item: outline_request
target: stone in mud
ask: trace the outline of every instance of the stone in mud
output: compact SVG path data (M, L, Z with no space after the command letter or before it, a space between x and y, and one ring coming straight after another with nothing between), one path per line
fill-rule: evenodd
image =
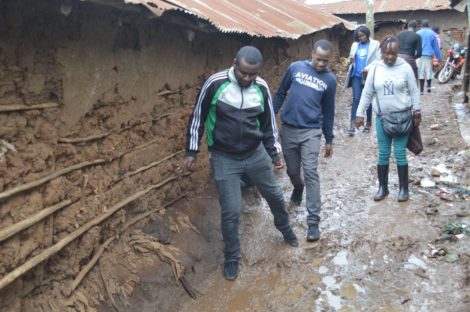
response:
M435 177L439 177L441 176L441 172L435 168L434 167L431 171L431 176Z
M433 124L430 126L430 130L438 130L442 127L438 124Z
M426 215L435 215L439 213L439 210L436 208L426 208L425 211Z

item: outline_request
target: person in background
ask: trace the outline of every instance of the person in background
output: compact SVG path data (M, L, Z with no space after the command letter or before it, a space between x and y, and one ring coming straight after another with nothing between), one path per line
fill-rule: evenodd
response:
M374 105L374 111L378 114L378 104L382 113L403 111L411 108L414 126L418 126L421 122L420 103L420 99L415 78L411 66L401 58L398 55L400 47L398 39L393 36L388 36L381 42L382 59L369 72L357 112L356 121L356 127L361 127L364 123L365 112L371 104L373 97L377 98L376 103ZM380 118L377 115L376 122L376 128L378 144L378 156L377 169L379 184L379 188L374 198L375 201L383 200L389 193L388 184L389 161L391 152L391 146L393 142L395 157L399 179L399 192L397 200L401 202L409 200L408 181L408 164L406 156L406 146L409 138L409 134L395 137L387 135L383 130Z
M291 202L296 205L301 204L304 187L304 183L301 173L302 167L306 191L306 207L308 212L307 221L308 228L307 241L317 241L321 236L319 228L321 206L320 181L317 168L322 133L325 137L326 142L325 151L325 158L331 158L333 151L332 147L335 104L335 98L337 83L335 76L328 69L328 65L332 51L332 45L330 41L320 40L314 43L311 60L299 61L292 63L285 74L275 96L274 103L274 110L276 115L284 104L281 116L282 127L280 135L282 148L287 168L287 173L294 187L291 197Z
M436 26L434 26L430 29L432 29L436 36L438 43L439 48L442 55L442 43L440 35L440 28ZM434 55L433 60L433 69L436 73L437 69L438 71L439 63L436 57Z
M431 82L433 75L433 57L435 56L438 60L439 64L442 60L441 52L439 46L438 41L435 34L429 27L429 20L425 19L422 22L422 28L416 33L421 36L422 46L422 55L418 62L418 75L420 86L420 94L423 95L424 93L424 83L426 79L427 85L427 92L431 94Z
M221 226L224 243L224 275L227 280L237 279L240 257L239 221L241 208L241 177L246 176L255 186L268 203L274 218L274 224L289 245L298 247L298 240L290 224L281 188L274 175L272 164L279 170L284 166L277 147L277 131L269 88L266 82L258 76L263 60L261 52L253 46L245 46L238 51L232 67L213 75L204 83L198 96L188 125L186 145L186 155L177 167L182 171L191 169L199 151L200 141L205 129L211 167L216 186L221 208Z
M442 49L442 45L440 37L440 28L436 26L433 26L432 29L436 36L438 43L439 49Z
M360 100L364 84L366 73L365 67L381 58L379 46L379 42L370 38L370 30L365 26L359 26L354 33L354 41L351 47L349 56L350 62L354 64L350 79L352 88L353 98L351 111L350 126L348 133L350 136L354 136L355 132L354 124L355 122L357 108ZM367 119L366 124L363 130L366 133L370 131L372 118L372 107L367 112Z
M417 25L417 20L410 20L407 26L407 29L400 32L397 37L400 45L399 55L398 56L404 59L412 68L416 79L418 79L418 70L417 66L416 59L420 58L422 53L422 48L421 37L416 33Z

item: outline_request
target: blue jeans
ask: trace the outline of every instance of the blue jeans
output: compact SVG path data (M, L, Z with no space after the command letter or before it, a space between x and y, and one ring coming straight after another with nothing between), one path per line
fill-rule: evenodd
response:
M379 154L378 161L378 165L388 165L391 152L391 145L393 140L395 160L397 165L406 165L408 164L406 156L406 147L408 142L409 134L403 136L397 137L393 137L386 134L383 130L379 116L376 119L376 128L378 144L378 150Z
M362 77L359 77L355 76L353 77L352 78L352 87L353 99L351 111L351 123L355 123L356 115L363 89L362 82ZM367 116L366 123L371 123L372 117L372 106L371 104L367 110Z
M281 188L275 177L272 167L272 162L263 145L259 145L255 153L245 159L234 159L228 155L211 151L210 156L211 168L215 181L221 208L221 227L225 247L224 254L226 262L240 260L240 244L238 227L242 202L240 180L242 175L246 175L254 184L260 193L268 203L274 218L275 227L281 232L285 232L291 228Z

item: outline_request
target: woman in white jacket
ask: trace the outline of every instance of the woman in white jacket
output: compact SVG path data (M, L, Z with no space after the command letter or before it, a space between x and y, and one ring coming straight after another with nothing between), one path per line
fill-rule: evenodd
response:
M356 113L359 103L364 85L366 72L364 69L370 64L380 59L381 58L380 43L376 40L370 39L370 30L365 26L359 26L354 33L354 38L355 42L352 44L349 56L350 62L354 64L347 84L352 86L353 99L351 111L351 123L348 133L351 137L355 134L355 130L354 126L356 117ZM370 108L367 112L367 120L363 131L368 132L370 131L372 116L372 111Z
M398 56L400 46L397 38L393 36L387 36L381 44L382 60L371 66L367 78L356 116L356 127L364 125L365 111L370 107L373 97L377 97L373 109L378 114L382 113L405 112L411 110L413 126L417 126L421 123L420 102L420 97L412 68L406 61ZM380 201L389 194L388 187L389 160L391 152L391 146L393 142L399 180L399 187L398 202L407 201L409 197L408 186L408 164L406 156L406 148L409 137L409 132L402 135L389 135L384 131L381 119L377 115L376 122L376 129L378 144L378 157L377 168L379 183L379 189L373 200ZM407 123L404 118L402 124Z

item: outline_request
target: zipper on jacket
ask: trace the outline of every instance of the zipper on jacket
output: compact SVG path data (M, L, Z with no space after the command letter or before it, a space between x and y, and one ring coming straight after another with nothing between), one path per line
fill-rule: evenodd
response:
M239 144L241 149L241 147L242 143L241 145L243 134L243 125L242 123L239 127L240 131L239 134L240 132L240 139ZM240 88L241 94L241 101L240 110L242 110L244 102L243 89L244 88Z

